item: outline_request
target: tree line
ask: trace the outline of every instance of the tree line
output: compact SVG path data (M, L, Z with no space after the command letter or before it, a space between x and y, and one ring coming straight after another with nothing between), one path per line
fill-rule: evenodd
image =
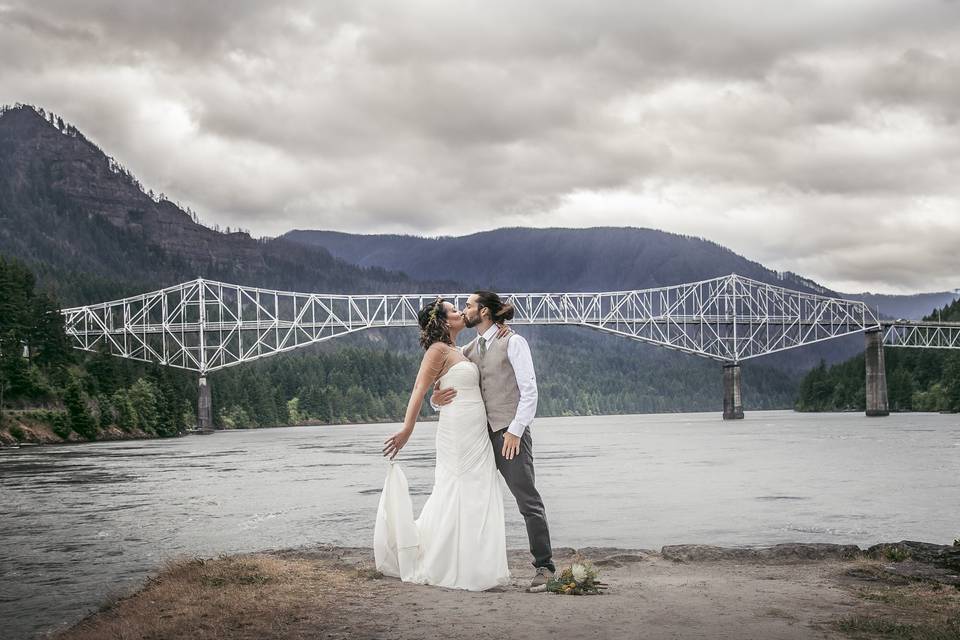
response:
M934 349L884 348L884 355L889 407L891 411L960 411L960 352ZM799 388L796 409L802 411L865 411L865 364L863 354L843 362L829 367L822 362L804 377ZM960 322L960 299L923 318L928 321Z

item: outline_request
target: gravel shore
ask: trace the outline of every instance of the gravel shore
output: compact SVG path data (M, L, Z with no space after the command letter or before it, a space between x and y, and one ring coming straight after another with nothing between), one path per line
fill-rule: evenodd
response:
M555 550L558 566L567 566L580 557L594 564L609 587L604 595L575 597L525 591L532 570L525 551L510 551L513 584L496 591L475 593L402 583L375 572L371 549L332 547L273 551L205 559L185 558L167 564L136 593L118 595L97 613L53 636L64 640L156 638L186 639L375 638L473 639L478 638L647 638L761 639L842 638L960 638L960 575L937 561L953 548L919 543L897 543L863 550L851 545L788 545L752 550L690 545L668 546L660 550L593 548Z

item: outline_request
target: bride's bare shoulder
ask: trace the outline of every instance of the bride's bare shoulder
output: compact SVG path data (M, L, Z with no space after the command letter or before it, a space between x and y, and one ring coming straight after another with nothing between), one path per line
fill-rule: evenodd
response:
M444 357L452 351L455 351L455 348L449 345L439 342L435 342L428 347L424 355L424 359L434 359Z

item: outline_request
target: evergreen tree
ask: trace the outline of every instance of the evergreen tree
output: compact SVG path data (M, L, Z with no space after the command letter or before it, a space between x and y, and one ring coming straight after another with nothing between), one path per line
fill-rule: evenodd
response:
M84 398L79 383L74 379L68 386L64 395L64 402L67 412L70 428L84 438L91 440L95 438L98 430L97 426Z
M944 395L945 403L944 409L952 411L960 411L960 353L956 352L952 352L947 357L943 368L944 372L943 376L945 393Z
M128 397L136 413L136 422L138 427L147 432L157 434L160 417L158 405L158 391L153 383L140 377L129 390Z

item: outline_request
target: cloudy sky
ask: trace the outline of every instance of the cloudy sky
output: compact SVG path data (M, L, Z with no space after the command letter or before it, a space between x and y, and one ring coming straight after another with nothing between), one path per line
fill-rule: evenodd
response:
M276 235L292 228L458 235L505 226L641 226L706 237L773 268L798 272L842 291L912 292L960 288L960 2L949 0L666 1L652 2L347 1L299 2L145 0L0 2L0 103L30 102L64 116L151 187L192 208L208 223L249 228L254 235Z

